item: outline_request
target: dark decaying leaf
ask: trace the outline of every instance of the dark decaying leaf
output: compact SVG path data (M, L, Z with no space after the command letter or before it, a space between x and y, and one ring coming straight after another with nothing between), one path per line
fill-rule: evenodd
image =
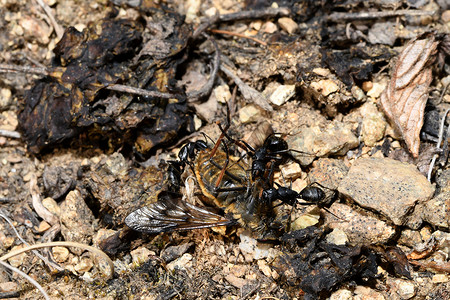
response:
M440 40L435 33L426 33L414 39L408 43L400 55L397 62L390 81L386 89L381 96L381 106L389 119L402 136L409 150L414 157L418 157L420 142L420 132L423 124L425 104L428 98L428 89L432 80L432 64L435 60Z
M352 246L336 245L328 243L325 238L327 232L323 229L312 226L303 229L285 234L281 239L288 244L289 251L275 260L273 266L286 280L290 285L301 288L305 293L305 299L315 299L329 295L333 290L344 282L355 281L360 284L368 283L372 279L378 278L378 266L382 264L385 269L392 269L396 275L411 278L408 261L404 253L398 247L386 247L371 245Z
M164 12L155 11L153 16L156 21L146 26L135 20L117 19L105 19L90 25L82 33L70 26L55 48L54 66L50 70L50 75L36 82L27 94L24 100L23 108L19 115L19 126L31 152L38 153L43 149L68 140L82 133L81 137L103 145L112 145L117 148L125 143L133 146L140 153L145 154L154 147L171 141L180 129L188 130L190 119L187 113L187 104L181 91L176 92L178 99L166 99L139 97L131 94L119 93L103 89L113 84L122 84L137 88L166 93L174 91L169 90L173 85L178 65L184 61L183 55L178 54L185 49L191 31L189 26L184 24L180 16ZM152 33L147 31L152 24Z
M93 107L96 95L103 86L125 79L128 72L123 62L115 61L118 57L128 55L141 40L141 27L125 20L105 21L90 27L83 32L78 32L74 27L69 27L65 32L63 37L54 49L55 55L55 67L50 77L38 80L26 95L23 109L19 115L20 127L31 151L37 153L43 148L73 137L80 132L82 126L87 126L94 123L103 124L109 120L108 115ZM101 31L100 36L96 31Z
M352 47L349 49L343 50L321 49L322 58L322 62L336 72L338 76L349 89L353 86L355 80L360 82L362 81L369 80L374 70L374 64L379 62L388 60L391 56L391 51L388 51L388 47L378 46L365 49L361 47Z

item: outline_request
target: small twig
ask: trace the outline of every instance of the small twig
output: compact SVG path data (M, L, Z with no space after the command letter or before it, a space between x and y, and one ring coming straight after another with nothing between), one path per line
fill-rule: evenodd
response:
M442 103L443 97L444 97L449 86L450 86L450 81L444 88L442 92L438 101L438 104Z
M223 64L220 67L221 70L235 82L239 89L242 95L246 100L254 103L262 108L267 111L273 111L273 109L268 102L268 101L264 95L253 88L249 86L240 79L236 74Z
M0 202L13 202L17 201L17 199L9 198L0 198Z
M34 209L39 216L47 222L52 225L59 223L59 220L57 216L56 216L45 208L42 203L39 191L37 184L37 178L36 174L32 173L29 186L30 188L30 192L32 199L32 204Z
M450 109L447 109L444 114L441 121L439 132L439 136L437 144L437 150L441 150L441 145L444 133L445 121L449 112L450 112ZM440 154L434 154L430 164L427 176L428 181L431 182L431 177L434 165L439 155Z
M240 37L252 40L264 46L267 46L267 43L263 41L253 37L244 35L244 34L233 32L224 30L214 29L209 30L214 33L229 35L234 36Z
M25 278L26 279L39 290L46 300L50 300L50 298L40 284L28 275L17 268L14 267L0 260L0 265L4 266L4 267L9 269Z
M18 298L20 297L20 293L17 291L13 291L9 292L0 292L0 299L14 298Z
M38 67L24 66L15 65L7 64L0 64L0 72L15 72L28 73L45 76L49 75L49 71L45 68Z
M52 242L55 238L57 234L61 231L61 224L59 223L57 223L55 224L47 230L46 230L44 234L41 238L41 242Z
M36 59L34 58L29 54L25 52L21 52L21 53L24 57L25 58L30 61L30 62L38 67L45 69L46 67L46 66Z
M156 91L151 91L119 84L111 84L113 85L106 86L105 89L115 91L128 93L135 94L148 97L155 97L167 99L175 98L179 98L179 95L168 93L164 93ZM36 67L24 66L5 64L0 64L0 72L14 72L29 73L44 76L51 76L51 72L49 69Z
M407 15L412 16L425 16L432 15L436 14L436 11L412 10L398 10L394 11L375 11L352 13L336 12L329 15L327 18L328 21L337 22L352 20L362 20L384 18L391 17L395 17Z
M217 76L220 64L220 51L218 46L216 42L213 38L208 35L204 34L213 45L215 49L215 53L213 61L213 65L211 73L209 78L207 82L199 91L193 92L187 94L188 100L188 102L194 102L204 97L210 93L211 91Z
M45 3L41 0L36 0L39 5L40 5L47 15L48 16L57 36L57 37L59 41L62 37L64 33L64 29L58 24L52 12L50 7Z
M285 16L289 16L291 13L289 9L285 7L278 8L271 8L259 10L242 11L240 12L220 15L219 13L212 17L202 21L201 25L195 30L192 37L195 39L202 33L217 23L224 22L229 22L242 20L246 20L268 18L281 17Z
M154 97L168 99L179 98L180 96L175 94L158 92L159 91L152 91L139 88L132 87L125 85L117 84L113 84L105 87L106 89L115 91L128 93L135 94L147 97Z
M209 18L205 21L200 24L198 28L196 28L192 36L193 39L196 39L203 33L211 26L219 21L220 16L221 15L217 12L213 17Z
M6 130L0 129L0 135L5 137L14 138L20 138L21 136L19 132L15 131Z
M220 15L219 20L221 22L226 22L242 20L254 19L269 18L289 16L291 13L289 9L285 7L280 7L278 8L270 8L258 10L254 10L244 11L233 13Z
M7 216L0 212L0 217L1 217L6 220L13 230L17 237L24 245L29 246L31 245L23 239L18 232L12 222ZM40 254L38 251L34 250L32 252L38 257L42 260L48 265L58 270L59 271L63 271L64 269L57 264L50 261Z
M110 269L110 274L107 274L107 279L111 279L114 274L114 265L111 259L102 251L94 247L80 243L67 241L61 242L53 242L36 244L15 250L8 253L0 257L0 261L5 261L10 258L25 252L36 249L59 246L64 247L72 247L81 248L92 252L102 257L107 262Z
M261 284L260 283L259 281L258 284L254 286L251 290L239 299L240 300L245 300L249 297L259 289Z

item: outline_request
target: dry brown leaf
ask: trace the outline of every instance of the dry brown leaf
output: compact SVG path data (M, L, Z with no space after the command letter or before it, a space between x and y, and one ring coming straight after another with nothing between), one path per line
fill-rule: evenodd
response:
M435 270L439 272L443 272L450 273L450 262L440 263L435 262L431 261L427 262L415 261L410 261L410 264L414 265L419 266L425 269L430 269Z
M414 157L418 157L420 142L420 133L423 123L424 111L428 95L428 89L432 80L432 73L431 66L436 57L437 50L439 43L434 33L426 33L416 38L408 43L400 55L397 62L391 79L386 89L381 96L381 106L389 119L393 124L396 130L400 132L409 150Z
M410 260L417 260L425 258L429 256L435 252L438 248L440 245L436 239L432 236L429 240L424 243L417 246L411 253L406 256Z

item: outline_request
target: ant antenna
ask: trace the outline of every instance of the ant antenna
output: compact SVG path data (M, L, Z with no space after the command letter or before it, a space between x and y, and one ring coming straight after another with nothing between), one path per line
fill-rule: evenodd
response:
M214 140L205 133L203 132L201 132L201 133L205 139L205 141L206 143L206 140L210 140L212 144L215 144Z

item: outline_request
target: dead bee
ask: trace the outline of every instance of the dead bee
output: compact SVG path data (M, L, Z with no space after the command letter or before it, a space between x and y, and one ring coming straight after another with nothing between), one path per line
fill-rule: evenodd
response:
M216 206L221 208L234 219L235 219L245 228L251 229L259 239L271 239L277 236L276 231L281 227L276 222L276 214L271 201L266 201L262 197L263 191L269 187L265 178L258 178L254 181L249 175L249 165L241 159L236 157L229 157L227 148L224 150L218 149L211 158L210 152L206 151L200 152L194 164L194 171L203 194L211 200Z
M131 228L146 233L155 233L202 228L234 224L238 223L245 228L252 230L257 238L264 240L273 239L279 236L281 225L276 222L276 214L270 199L265 199L261 197L265 188L269 188L263 178L252 180L249 174L249 165L241 159L230 155L227 146L223 143L224 149L219 148L220 139L213 148L208 147L205 142L197 142L189 143L181 149L179 155L181 166L187 163L192 167L203 197L207 203L224 211L223 216L205 207L198 207L183 200L181 194L170 192L158 194L158 201L135 211L128 215L124 222ZM177 177L173 174L168 177Z

